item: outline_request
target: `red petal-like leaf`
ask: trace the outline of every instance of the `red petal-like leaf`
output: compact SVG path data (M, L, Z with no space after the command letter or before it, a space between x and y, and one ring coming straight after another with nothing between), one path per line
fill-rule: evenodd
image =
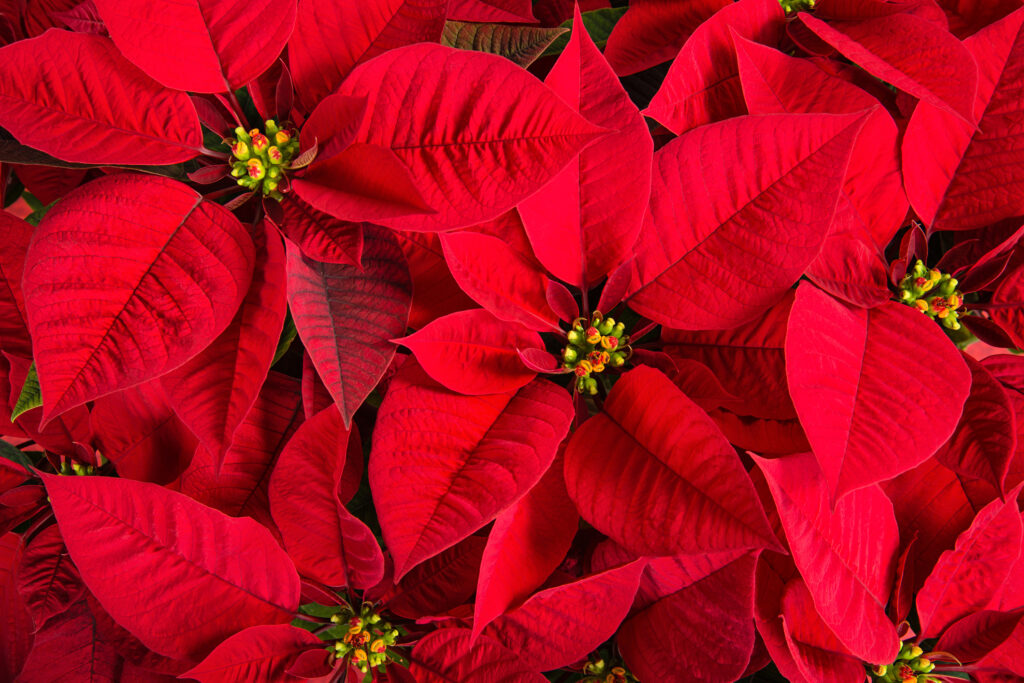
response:
M116 620L155 652L182 659L205 657L221 640L249 626L289 622L298 606L300 585L294 566L266 529L249 519L233 519L176 493L152 484L101 477L46 477L44 482L70 554L90 591ZM141 600L139 586L146 587Z
M25 260L33 230L32 225L4 211L0 211L0 234L4 234L4 239L0 241L0 350L24 358L32 358L32 352L25 312L24 297L22 291L22 280ZM0 401L4 400L6 396L0 396Z
M1024 611L1018 610L1011 612L1002 612L990 610L984 610L972 613L947 627L940 638L934 649L938 651L953 653L961 662L967 663L980 660L1011 637L1024 615Z
M0 608L0 672L6 680L15 680L33 647L33 619L18 588L16 580L16 571L24 552L21 537L13 533L7 533L0 537Z
M678 134L698 126L746 113L733 42L732 35L738 35L760 43L775 45L782 34L784 14L778 2L770 0L744 0L728 4L697 29L684 45L650 104L644 113Z
M349 433L344 427L339 410L333 404L308 420L301 426L283 450L270 478L269 495L273 518L281 532L284 545L300 574L330 586L364 589L375 585L383 578L384 558L371 531L343 507L338 495L338 488L345 465Z
M975 121L974 100L978 82L978 72L973 58L963 44L943 29L924 19L905 13L901 13L858 22L841 22L829 24L806 13L799 13L797 20L848 58L871 74L916 98L959 116L965 122Z
M37 631L48 620L64 612L80 598L85 588L78 571L71 561L57 525L45 529L32 539L23 554L17 573L17 585L33 618Z
M732 4L730 0L634 0L628 6L628 10L615 25L608 39L604 54L609 63L618 75L625 76L639 72L674 58L692 32L719 10Z
M433 379L454 392L471 395L493 394L516 390L534 378L537 374L525 366L518 356L517 349L543 348L543 342L538 334L515 323L509 323L499 320L486 310L474 309L450 314L434 321L412 335L394 340L410 349L423 369Z
M410 670L418 683L457 683L465 681L486 681L490 683L546 683L548 679L530 668L514 653L490 637L482 636L474 640L469 629L442 629L429 634L418 642L411 655L412 665Z
M342 413L346 425L350 424L353 414L380 379L394 355L396 347L390 340L400 336L405 330L411 304L411 285L405 260L395 240L385 229L367 227L362 267L320 263L309 260L292 244L287 245L288 299L297 330L318 372Z
M339 220L315 209L292 193L285 196L280 204L283 215L279 227L284 236L297 245L307 257L315 261L360 266L363 247L363 224Z
M604 404L602 412L586 421L572 436L566 450L565 471L567 489L585 520L637 555L668 555L775 546L775 541L748 476L734 450L704 412L657 370L642 366L620 377Z
M182 675L206 683L228 683L245 680L256 681L288 680L285 672L300 653L324 645L321 640L308 631L289 625L273 625L253 626L232 636L219 645L200 663Z
M112 644L103 640L97 629L96 620L83 600L69 610L46 625L36 635L32 650L17 681L86 681L90 683L113 682L122 680L121 673L122 658Z
M809 284L799 286L789 322L786 343L786 360L789 389L802 424L825 477L833 501L858 488L889 479L920 464L935 452L953 433L970 389L971 374L957 349L947 339L936 322L907 305L891 302L867 311L841 303ZM921 355L920 348L929 348L929 354Z
M1024 146L1016 136L1016 123L1024 109L1019 97L1018 87L1024 63L1024 14L1023 8L965 40L964 45L977 63L980 75L976 98L970 100L971 110L979 121L976 129L932 102L922 101L915 110L903 141L903 159L912 160L904 169L907 193L915 210L932 229L965 229L981 227L1024 212L1024 187L1019 180L1024 164Z
M682 329L719 329L733 327L756 317L781 297L818 254L831 222L854 140L865 119L864 115L773 115L743 117L693 130L658 151L655 160L655 181L647 220L637 248L633 279L626 298L630 307L654 321Z
M435 42L441 37L447 3L443 0L389 0L349 3L330 0L310 0L304 2L289 43L289 59L299 98L309 111L321 100L334 91L355 66L389 50L414 43Z
M435 319L453 312L473 308L477 305L460 287L453 277L446 262L439 235L435 233L395 233L408 262L413 285L413 300L408 327L418 329Z
M960 535L954 548L942 554L918 595L916 603L921 622L921 634L923 638L935 637L955 621L985 607L1001 588L1020 552L1023 530L1015 492L1005 501L995 500L980 511L969 529Z
M249 289L238 311L226 330L209 346L182 366L163 377L160 381L174 410L199 438L204 447L219 461L228 448L234 433L255 401L273 360L284 323L287 308L284 248L278 236L265 223L256 228L256 265Z
M555 276L577 287L590 288L626 257L639 234L650 191L653 142L645 122L585 29L577 6L574 32L567 46L545 80L545 84L590 122L615 131L584 150L544 187L517 206L539 261Z
M883 607L889 595L899 539L891 504L878 487L862 488L841 499L832 511L826 483L811 454L799 454L772 460L755 458L766 477L784 527L792 556L813 598L818 613L850 652L870 663L887 664L894 660L899 645L896 632Z
M447 14L449 19L469 22L492 23L512 23L516 22L535 23L537 19L533 16L531 0L449 0Z
M582 659L614 633L632 605L647 559L638 559L628 564L541 591L530 598L520 607L494 620L483 632L483 637L491 636L516 653L537 670L546 671L569 665Z
M817 683L845 683L861 680L864 676L864 664L848 655L846 649L817 613L812 597L804 581L798 576L787 583L781 602L783 629L785 637L798 667L808 680Z
M557 96L528 73L502 57L425 44L394 49L355 69L339 89L340 94L368 97L369 110L357 140L392 149L409 168L425 200L438 213L389 219L384 223L395 228L434 231L470 225L497 217L543 185L586 144L604 131L570 110Z
M295 24L297 0L220 0L212 4L198 0L94 0L98 11L114 42L125 56L153 78L170 88L195 92L215 93L233 91L254 79L273 64L286 44Z
M459 543L416 566L392 589L382 598L389 610L399 616L411 619L441 614L467 602L472 596L476 585L486 541L482 536L470 536Z
M498 515L483 555L474 609L473 632L478 633L494 619L522 601L551 575L567 554L578 529L579 516L565 489L563 459L559 456L534 488L509 509Z
M369 469L369 478L384 537L395 560L395 576L401 578L411 567L465 538L513 504L538 481L554 459L557 447L565 435L574 412L566 390L539 378L513 392L467 397L449 392L433 382L416 363L407 361L392 382L378 415Z
M196 156L202 144L201 130L195 108L186 94L165 89L122 57L109 39L99 36L53 30L37 38L13 43L0 51L0 124L22 143L67 161L95 164L167 164L183 161Z
M207 201L187 186L163 177L122 174L98 179L69 195L48 213L33 236L24 277L25 298L46 420L82 403L161 375L185 362L217 337L229 324L250 283L254 256L252 240L244 226L223 207Z

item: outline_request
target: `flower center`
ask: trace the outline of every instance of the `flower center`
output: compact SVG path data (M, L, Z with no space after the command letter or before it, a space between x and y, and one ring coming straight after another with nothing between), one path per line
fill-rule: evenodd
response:
M575 389L578 393L597 394L597 381L592 375L602 373L607 367L620 368L632 354L628 335L624 335L624 325L611 318L604 318L600 312L595 312L589 322L582 318L577 318L567 335L568 343L562 352L563 368L573 371L576 377Z
M961 326L958 320L958 311L963 303L963 295L957 290L958 280L935 269L929 269L919 259L899 284L900 301L917 309L932 318L937 320L945 327L951 330L959 330Z
M346 606L339 613L332 616L331 621L335 623L348 626L347 632L339 639L334 642L331 649L336 659L350 658L351 664L365 674L373 667L383 674L388 659L396 654L388 650L395 646L401 633L375 612L371 603L364 603L358 613Z
M603 658L589 659L583 669L584 677L579 680L578 683L636 683L637 679L623 666L612 666L606 663Z
M902 644L895 662L890 665L866 665L871 683L937 683L954 679L936 670L937 662L947 662L957 664L956 659L947 653L939 652L925 653L920 646L908 642Z
M783 9L788 13L811 10L815 7L816 0L778 0Z
M232 176L236 178L239 185L280 201L283 197L278 188L284 177L284 172L299 149L298 132L292 128L282 128L273 120L266 120L263 133L255 128L247 132L240 126L234 130L235 137L224 140L231 148L234 159L229 162Z

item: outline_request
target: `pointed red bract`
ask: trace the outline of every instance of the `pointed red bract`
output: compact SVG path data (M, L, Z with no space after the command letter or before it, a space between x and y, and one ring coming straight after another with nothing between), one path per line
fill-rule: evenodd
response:
M864 664L848 655L846 649L817 613L812 597L803 580L798 575L788 582L781 600L781 616L784 635L796 664L807 679L816 683L844 683L861 680L864 676Z
M123 680L121 676L123 660L112 643L103 641L97 630L96 620L84 601L80 601L65 613L49 622L36 634L32 650L17 680L84 681L116 681Z
M368 97L369 110L357 140L393 150L409 169L425 201L438 213L383 220L394 228L435 231L475 224L499 216L544 184L584 146L605 130L584 120L532 76L502 57L425 44L394 49L357 68L337 91L342 94Z
M519 22L532 23L536 21L532 13L530 0L449 0L447 15L448 19L469 22L495 23L502 22Z
M306 258L291 242L287 246L288 300L296 328L320 376L340 410L346 425L350 424L354 413L380 379L394 355L397 346L390 340L402 335L407 324L411 299L411 288L407 265L393 237L383 229L373 228L366 231L362 267L319 263Z
M486 541L482 536L470 536L464 540L419 564L404 576L400 582L386 592L382 599L393 614L410 619L442 614L468 602L472 596L476 585Z
M739 35L757 42L775 45L782 34L784 14L776 0L743 0L737 3L729 3L699 27L684 45L650 104L644 112L678 135L694 127L746 113L737 67L732 35Z
M338 491L345 465L349 434L342 422L340 413L333 404L308 420L299 428L282 452L270 478L269 496L272 515L281 533L284 545L300 574L330 586L364 589L376 585L384 574L384 558L371 531L348 511L340 501Z
M1024 211L1024 186L1020 181L1024 160L1024 147L1016 134L1016 123L1023 111L1019 96L1019 83L1024 65L1024 9L1020 9L963 42L978 66L980 78L976 97L970 101L972 114L979 119L977 127L969 125L933 102L923 101L914 111L903 142L904 171L908 196L916 212L932 229L966 229L982 227Z
M953 433L970 390L970 372L961 356L934 321L913 308L893 301L867 311L844 304L808 284L800 285L789 321L786 342L786 363L789 388L798 416L823 472L833 501L856 489L891 478L920 464L940 447Z
M776 544L747 474L732 447L704 412L681 392L660 371L640 366L620 378L604 403L602 412L586 421L572 436L566 449L565 470L567 489L584 519L624 547L639 555L668 555L768 547Z
M1006 580L1014 563L1020 554L1023 529L1015 494L1006 501L996 500L980 511L969 529L960 535L953 549L942 554L918 595L916 603L921 623L921 635L926 638L937 636L953 622L987 606Z
M203 142L196 110L186 94L165 89L122 57L106 37L54 30L34 39L16 42L0 50L0 124L22 143L67 161L97 164L169 164L194 158Z
M646 559L638 559L624 565L538 592L516 609L494 620L483 632L482 637L490 636L502 643L535 669L545 671L566 666L582 659L613 634L630 609L643 571L647 563Z
M530 668L513 652L490 637L482 636L473 640L469 629L453 628L439 630L429 634L417 643L410 658L413 663L410 670L417 683L451 683L455 681L487 681L491 683L546 683L548 679Z
M639 233L650 190L653 143L645 122L585 29L577 6L574 32L566 48L545 80L545 84L590 122L615 131L584 150L542 189L519 204L518 208L537 257L553 275L577 287L590 288L628 255Z
M225 638L249 626L290 622L299 602L299 579L291 562L266 529L249 519L232 519L184 496L152 484L102 477L45 476L44 482L68 550L87 587L111 616L155 652L180 659L202 658Z
M212 4L197 0L94 0L97 9L114 42L125 56L153 78L170 88L195 92L218 93L232 91L247 84L272 65L286 44L295 24L297 0L220 0Z
M343 264L356 266L360 265L364 238L362 224L339 220L314 208L293 194L288 194L281 202L282 217L281 224L277 226L286 238L300 247L303 253L314 261Z
M32 616L37 630L47 621L68 610L81 596L85 588L78 571L71 561L57 525L46 528L33 538L25 549L16 576L17 586Z
M5 211L0 211L0 234L4 234L4 239L0 241L0 350L25 358L31 358L32 354L22 289L22 281L25 259L33 231L33 226Z
M275 625L253 626L232 636L219 645L200 663L181 675L207 683L228 683L244 680L287 680L286 671L301 652L321 647L324 643L310 632L290 625Z
M757 458L756 462L766 477L779 513L793 559L805 581L823 620L852 653L870 663L892 663L898 648L895 628L885 614L883 607L888 598L899 539L891 504L878 487L862 488L839 501L832 511L824 478L816 467L810 454L799 454L772 460Z
M681 329L720 329L734 327L757 316L780 299L819 252L831 222L853 143L864 121L865 115L813 115L746 116L693 130L662 148L655 157L655 178L650 207L633 264L633 279L626 296L629 307L654 321Z
M395 560L395 577L400 578L414 565L451 546L494 519L497 514L511 506L537 482L554 459L557 447L568 429L574 411L565 389L538 378L516 391L471 397L457 395L434 383L414 361L407 361L392 382L379 412L369 467L370 485L385 541Z
M323 98L334 91L355 66L389 50L414 43L435 42L440 38L445 18L446 2L442 0L383 0L372 2L341 3L330 0L312 0L303 3L289 43L289 60L299 99L310 110Z
M0 537L0 608L0 673L8 680L15 680L33 646L33 619L19 590L16 579L16 573L25 549L19 536L13 533L6 533Z
M431 378L454 392L471 395L492 394L515 390L528 383L537 375L525 366L518 356L517 350L544 348L540 336L515 323L507 323L496 318L486 310L476 309L449 314L434 321L412 335L394 340L409 348L421 366Z
M213 343L185 364L162 378L160 382L174 410L199 438L204 447L219 461L230 445L233 434L251 408L268 373L284 323L287 308L284 248L276 234L269 232L269 226L262 224L256 230L256 266L250 288L230 325Z

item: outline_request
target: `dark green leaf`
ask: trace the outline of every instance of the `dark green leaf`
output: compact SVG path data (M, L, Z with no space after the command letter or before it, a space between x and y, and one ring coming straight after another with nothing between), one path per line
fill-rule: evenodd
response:
M12 411L11 421L13 422L24 413L37 407L41 407L43 403L35 364L33 362L30 366L17 401Z
M14 463L23 467L30 476L34 476L36 474L33 468L34 464L27 454L7 442L0 439L0 456Z
M582 19L585 27L598 48L603 50L610 34L615 25L628 8L622 7L595 10L582 13ZM561 54L569 40L569 35L561 35L544 52L544 56ZM563 23L562 27L571 28L573 21L570 19Z

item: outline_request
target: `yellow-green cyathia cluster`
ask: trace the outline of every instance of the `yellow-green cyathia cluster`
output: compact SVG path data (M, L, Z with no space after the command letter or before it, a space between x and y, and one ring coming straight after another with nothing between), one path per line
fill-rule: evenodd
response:
M280 201L283 197L278 188L284 179L285 170L299 149L298 132L293 129L280 127L274 120L266 120L264 133L255 128L247 131L240 126L235 129L235 137L224 140L230 147L234 158L230 163L232 176L237 178L237 184L255 191L260 191L263 195Z
M563 368L573 371L576 377L575 388L577 392L593 395L597 393L597 381L590 375L603 372L606 367L622 367L632 354L632 350L629 346L629 336L624 334L624 324L611 318L604 318L600 312L595 312L588 323L585 318L577 318L567 335L568 343L562 352Z
M958 280L935 269L928 269L922 261L918 260L899 284L900 301L917 309L930 317L939 321L942 325L951 330L960 330L958 309L963 305L963 295L957 290Z

